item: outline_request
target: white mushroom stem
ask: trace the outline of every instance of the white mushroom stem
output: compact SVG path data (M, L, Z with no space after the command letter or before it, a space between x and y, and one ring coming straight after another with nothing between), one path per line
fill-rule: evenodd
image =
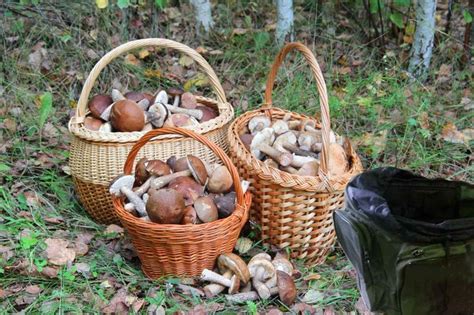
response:
M288 167L282 167L281 170L285 171L291 174L297 174L298 170L290 166L286 166Z
M169 99L167 94L166 91L162 90L157 93L154 99L154 103L168 104L168 101Z
M286 152L281 152L272 147L265 143L261 143L255 148L260 151L274 160L283 166L287 166L291 164L292 158L291 154L285 153Z
M112 127L110 122L105 122L107 123L104 123L100 126L99 131L104 132L112 132Z
M117 102L117 101L126 99L124 95L118 90L116 89L112 89L111 95L113 102Z
M246 193L249 188L250 184L251 183L245 180L242 180L241 183L242 190L244 194Z
M214 283L212 283L205 286L204 286L203 290L206 295L207 298L211 298L217 295L223 291L224 291L226 287L222 285ZM232 275L233 275L231 271L226 271L222 276L228 279L231 279Z
M121 193L125 195L130 202L131 203L135 206L135 211L141 216L147 215L146 210L145 204L141 198L134 192L128 188L126 187L121 187L120 189Z
M156 176L150 176L141 186L134 191L134 193L138 196L143 198L143 196L149 189L151 185L152 180L156 178Z
M144 98L138 102L137 103L141 109L142 108L145 112L147 110L150 104L149 100L145 98Z
M135 207L133 203L128 203L124 205L124 209L129 212L131 212L135 211Z
M293 160L292 158L291 166L298 168L302 167L304 164L313 161L317 160L316 159L308 156L301 156L293 154Z
M244 292L236 294L230 295L226 295L226 299L228 302L235 303L243 303L247 301L251 301L258 300L259 296L258 292L254 291L250 291L248 292ZM270 294L271 295L275 295L279 293L278 288L279 287L274 287L269 290Z
M171 106L175 107L179 107L180 97L181 96L177 95L174 97L173 105Z
M151 188L154 189L160 189L168 184L173 180L179 177L186 176L190 176L192 172L188 169L183 171L177 172L159 177L151 181Z
M318 154L315 153L310 151L304 150L295 145L291 144L283 144L283 148L291 152L296 154L296 155L313 157L314 158L319 158Z
M115 102L111 104L101 113L100 118L103 119L103 120L108 122L110 120L110 116L111 110L115 103Z
M171 105L165 104L165 105L170 112L175 113L181 113L186 114L195 118L199 120L201 120L203 116L203 112L201 110L197 109L187 109L179 107L175 107Z
M142 197L143 202L146 204L149 198L149 194L148 193L144 193Z
M219 284L224 286L227 287L231 287L232 283L231 279L229 279L208 269L204 269L201 274L201 280Z
M252 280L252 284L255 289L258 293L258 294L262 299L266 299L270 298L271 294L269 288L262 282L255 277Z

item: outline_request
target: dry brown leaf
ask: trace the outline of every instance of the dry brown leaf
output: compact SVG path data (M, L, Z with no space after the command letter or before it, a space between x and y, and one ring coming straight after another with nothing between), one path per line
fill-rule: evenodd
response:
M8 130L13 133L16 132L17 128L17 124L15 120L14 119L6 118L5 118L2 123L3 127L4 128Z
M86 255L89 249L88 245L82 242L78 241L74 243L74 250L76 254L77 257Z
M199 46L194 50L200 54L206 54L208 51L205 47Z
M47 245L45 252L47 258L49 262L55 265L65 265L74 261L76 255L74 249L67 248L69 244L68 240L60 239L55 239L49 238L44 241Z
M248 29L240 28L234 28L232 32L232 35L241 35L245 34L249 31Z
M30 294L35 295L39 294L42 290L38 285L30 285L24 288L25 292L26 292Z
M316 273L315 274L311 274L305 277L304 276L304 280L308 281L313 280L319 280L321 277L321 275Z
M461 131L464 136L466 141L469 141L474 140L474 129L470 128L465 129L461 130Z
M429 129L430 127L429 117L427 112L421 112L418 118L419 118L420 126L424 129Z
M474 101L467 97L463 97L461 100L461 104L466 111L469 111L474 109Z
M141 49L138 53L139 58L142 59L143 59L150 55L150 53L148 49Z
M108 234L115 233L120 234L124 232L124 229L118 225L112 224L105 229L105 233Z
M125 58L125 63L128 64L136 66L139 66L140 64L140 60L135 57L135 55L128 53Z
M59 269L56 267L47 266L42 269L41 274L47 277L52 278L56 278L58 275Z
M441 134L442 139L448 142L460 144L461 143L465 143L466 139L463 133L461 133L453 123L447 123L443 128Z
M440 67L439 71L438 69L438 76L442 76L449 77L451 76L452 67L451 65L443 64Z

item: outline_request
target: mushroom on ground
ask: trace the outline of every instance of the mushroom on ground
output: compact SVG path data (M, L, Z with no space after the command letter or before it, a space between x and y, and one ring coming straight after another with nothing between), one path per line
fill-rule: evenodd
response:
M141 216L146 215L145 205L141 198L135 194L132 190L135 180L134 175L119 175L112 181L109 187L109 193L117 197L126 196L130 203L134 205L135 209Z
M233 180L231 175L229 171L226 166L220 165L214 170L208 180L207 186L208 190L212 193L224 193L230 190L233 184Z
M128 100L121 100L114 103L110 115L110 121L113 128L119 131L125 132L138 131L142 130L145 124L145 117L143 109L138 106L135 102Z
M224 253L219 256L217 262L218 267L221 272L225 272L225 271L229 270L233 272L233 274L237 275L241 281L245 284L250 280L250 273L248 268L246 264L242 259L242 258L235 254L231 253Z
M279 270L277 270L277 277L279 296L280 300L286 305L291 305L295 302L297 292L295 284L293 279L292 276L283 271Z
M288 259L285 255L280 252L278 252L272 261L272 263L277 271L278 270L279 270L284 272L291 276L292 275L294 270L293 265Z
M275 273L275 269L271 262L271 258L268 254L262 253L258 254L251 259L248 265L249 270L252 278L252 283L255 289L259 295L262 299L268 299L271 295L269 288L263 283L273 277Z
M164 188L156 191L152 191L148 200L146 204L146 209L149 217L152 222L163 224L178 224L182 221L184 214L185 204L183 195L179 192L173 189Z
M222 285L216 283L212 283L207 285L203 288L203 290L207 298L211 298L217 295L223 291L224 291L226 287ZM233 275L234 274L230 271L226 271L222 276L228 279L231 279Z
M218 219L218 213L217 208L214 202L211 197L207 196L203 196L198 198L197 198L194 203L194 207L196 211L197 216L201 221L205 223L214 221Z
M239 292L238 291L240 287L240 279L235 275L232 276L231 279L227 279L227 278L208 269L204 269L201 274L201 280L202 280L223 285L229 288L228 290L230 294L235 294L233 293Z
M108 95L102 94L98 94L91 98L91 99L88 103L88 107L91 113L92 117L99 119L101 118L101 115L107 107L111 105L113 102L112 98Z
M271 122L270 118L264 115L259 115L261 116L256 116L249 120L248 126L250 133L254 135L255 134L260 131L271 126Z

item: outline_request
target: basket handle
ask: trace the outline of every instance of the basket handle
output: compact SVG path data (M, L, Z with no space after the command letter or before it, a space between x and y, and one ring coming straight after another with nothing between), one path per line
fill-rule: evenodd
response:
M195 61L198 64L209 79L212 88L218 99L218 106L219 110L227 109L225 107L221 108L222 104L227 102L224 91L213 69L201 55L193 49L183 44L171 40L160 38L148 38L128 42L115 48L103 56L92 69L84 84L77 106L76 113L76 118L84 118L86 113L88 99L92 88L101 71L113 60L122 54L131 50L149 46L153 46L173 49L185 54Z
M170 134L178 134L198 141L211 149L221 160L228 169L232 177L237 200L237 205L242 205L236 207L234 213L239 219L243 218L245 211L245 203L239 175L236 168L230 159L221 148L207 138L192 131L180 128L171 127L167 128L161 128L152 130L143 135L132 148L125 162L124 169L124 174L131 174L133 170L134 162L137 155L141 148L152 139L158 136Z
M284 59L289 52L293 50L297 50L301 52L308 63L315 79L320 99L322 131L322 148L320 165L320 169L324 175L328 174L329 151L330 133L330 114L327 90L324 78L318 63L310 49L301 43L297 42L293 42L285 45L277 55L269 73L266 84L265 97L265 102L262 108L272 108L272 95L274 83L276 77L279 69Z

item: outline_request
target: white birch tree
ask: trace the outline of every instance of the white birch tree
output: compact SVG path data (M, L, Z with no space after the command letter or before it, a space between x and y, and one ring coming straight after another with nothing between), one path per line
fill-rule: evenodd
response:
M212 27L213 27L214 23L211 13L211 5L210 0L190 0L191 3L194 9L196 21L196 28L199 35L203 29L207 35Z
M290 42L294 40L294 29L293 27L294 23L293 4L293 0L276 0L277 14L276 40L278 46L282 46L287 38Z
M429 69L434 39L435 25L436 0L417 0L416 3L416 31L415 31L413 44L410 55L410 60L408 70L414 77L423 80L426 78Z

